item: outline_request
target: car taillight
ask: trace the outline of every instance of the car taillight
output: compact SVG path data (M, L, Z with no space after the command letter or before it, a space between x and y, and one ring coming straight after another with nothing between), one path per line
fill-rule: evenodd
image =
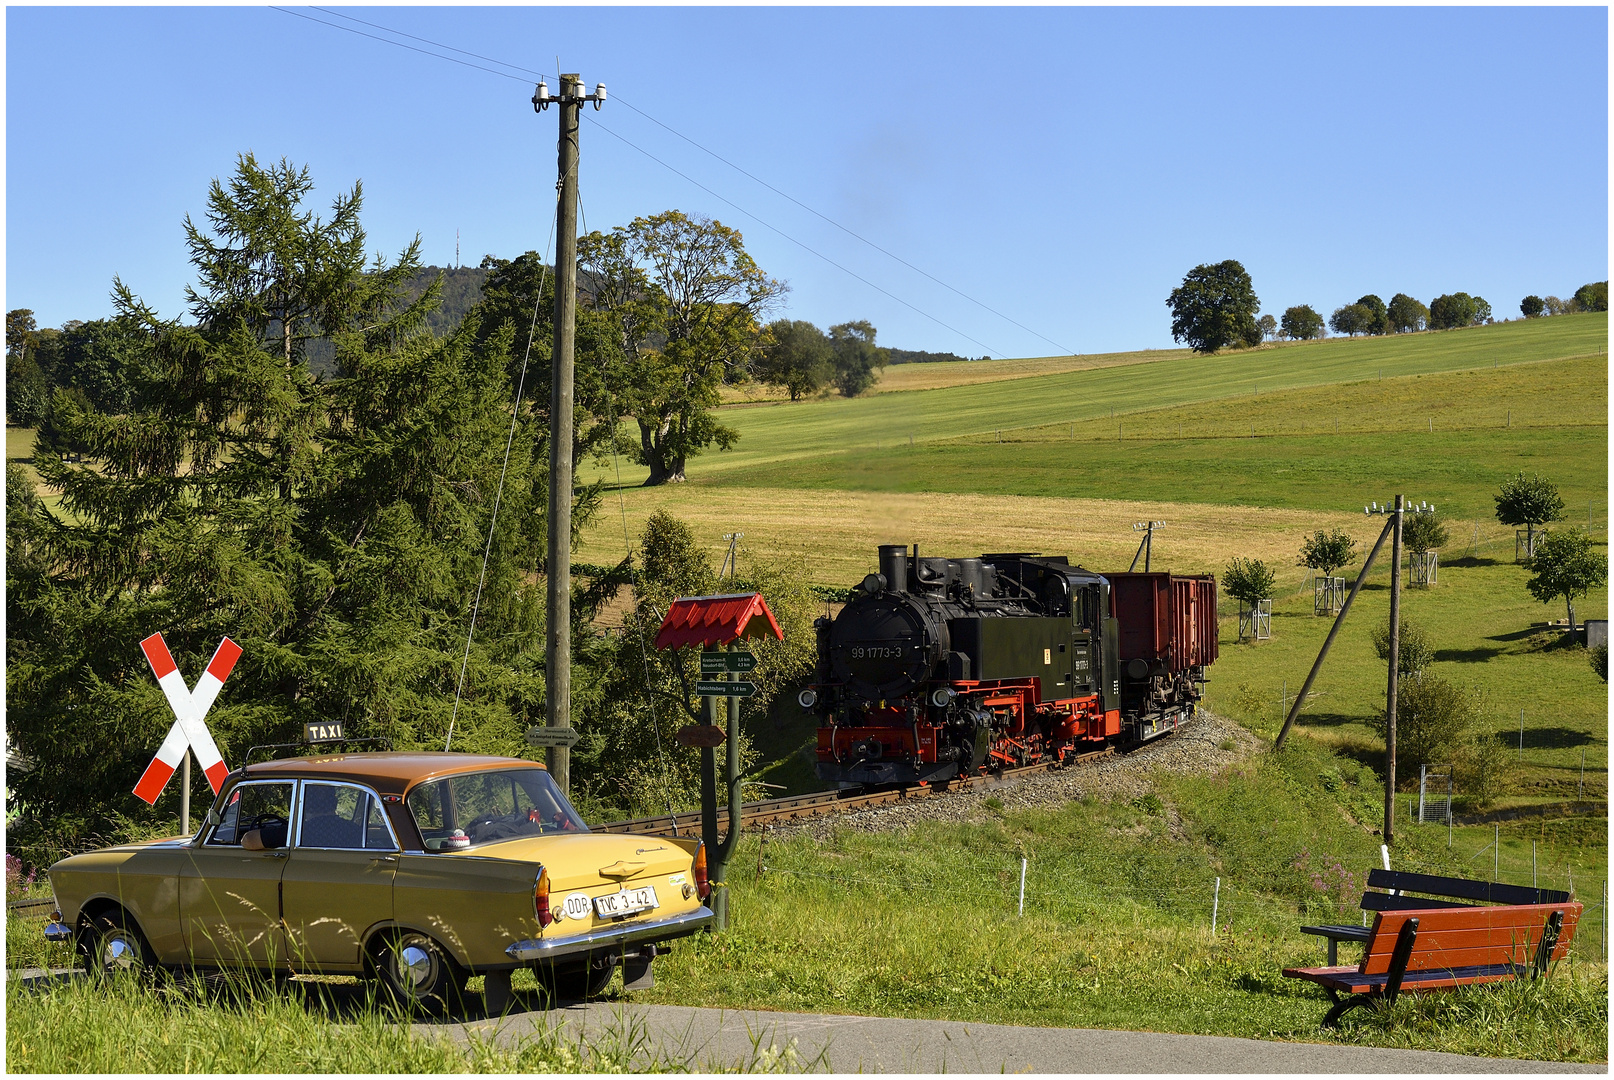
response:
M540 867L535 887L534 898L535 913L541 928L545 927L555 920L550 905L550 880L547 869Z
M693 873L697 894L704 901L710 894L706 853L704 843L698 845L693 864Z

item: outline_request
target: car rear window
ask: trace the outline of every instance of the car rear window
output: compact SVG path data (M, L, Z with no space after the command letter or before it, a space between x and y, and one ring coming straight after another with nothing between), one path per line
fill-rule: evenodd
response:
M416 823L427 851L451 851L514 838L561 833L586 833L588 828L545 769L533 768L508 768L456 775L418 785L408 793L405 802Z

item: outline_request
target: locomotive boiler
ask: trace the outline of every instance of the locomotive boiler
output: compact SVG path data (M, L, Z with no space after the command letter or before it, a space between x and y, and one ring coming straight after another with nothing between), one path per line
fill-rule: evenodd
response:
M800 694L800 704L819 716L817 774L826 781L879 785L943 781L958 776L1067 757L1107 746L1136 744L1170 732L1192 716L1217 651L1215 578L1154 573L1098 574L1059 556L1007 552L960 559L924 557L900 544L879 547L879 571L868 575L835 619L818 619L816 681Z

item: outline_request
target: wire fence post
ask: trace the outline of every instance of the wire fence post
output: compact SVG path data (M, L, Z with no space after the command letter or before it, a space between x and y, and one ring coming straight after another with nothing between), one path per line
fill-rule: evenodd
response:
M1028 861L1026 857L1022 857L1022 861L1019 890L1019 894L1018 915L1023 917L1025 893L1025 886Z
M1532 888L1537 888L1537 841L1533 839L1532 842Z
M1213 895L1213 910L1212 927L1213 935L1216 933L1219 910L1219 896L1220 878L1216 877Z
M1524 725L1524 711L1521 707L1520 714L1519 725L1518 758L1522 760L1523 737Z
M1493 873L1492 882L1498 881L1499 867L1499 825L1493 824Z

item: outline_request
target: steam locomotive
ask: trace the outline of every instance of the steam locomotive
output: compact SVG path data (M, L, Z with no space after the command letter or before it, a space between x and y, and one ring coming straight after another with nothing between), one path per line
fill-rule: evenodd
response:
M1140 743L1170 732L1193 715L1218 650L1215 577L1146 573L1098 574L1070 564L1066 557L1007 552L960 559L920 557L917 546L880 546L878 572L867 575L837 617L818 619L816 681L800 693L799 704L818 715L817 775L827 781L876 785L936 782L996 769L1065 758L1105 746Z

